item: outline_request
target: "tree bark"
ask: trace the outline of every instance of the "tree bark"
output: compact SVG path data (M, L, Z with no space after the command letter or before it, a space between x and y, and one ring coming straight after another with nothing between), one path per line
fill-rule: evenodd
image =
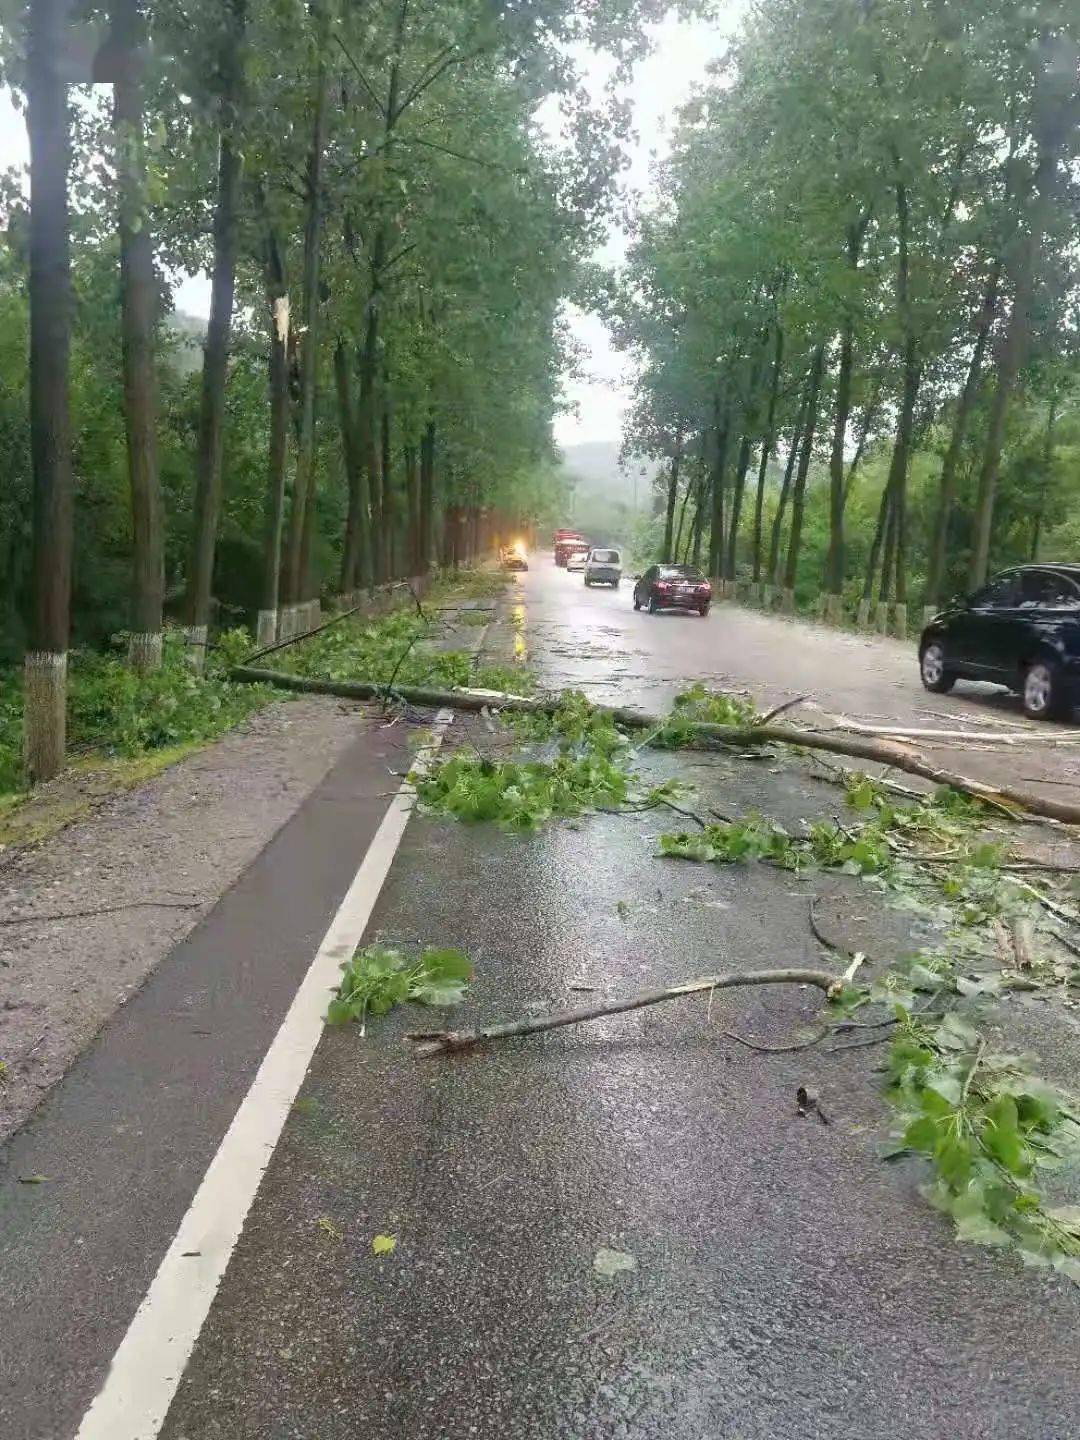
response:
M676 431L670 465L667 490L663 550L663 556L666 563L673 563L674 555L674 541L673 536L675 511L677 499L682 452L682 432L681 428Z
M806 420L810 390L809 372L804 386L789 449L776 512L773 521L770 542L770 551L767 575L770 584L777 584L779 580L779 560L784 516L789 498L791 484L798 455L801 449L803 432Z
M824 359L824 346L820 345L815 352L811 366L806 420L800 457L792 494L792 517L784 580L784 590L794 592L797 573L805 505L805 491L807 477L812 455Z
M844 457L851 404L852 378L854 363L854 315L849 301L844 307L837 378L832 447L830 457L829 515L830 519L829 543L825 571L825 590L834 611L838 611L842 594L845 575L844 509L845 495ZM863 236L869 217L868 213L864 220L848 227L846 244L848 264L853 273L857 272Z
M300 362L300 416L293 498L287 543L285 589L287 601L293 605L311 597L310 561L314 520L314 474L315 408L318 380L318 331L323 209L323 160L326 143L328 100L328 69L326 59L329 18L328 0L312 6L316 30L317 57L312 106L312 139L307 161L305 183L306 206L303 261Z
M1026 360L1030 339L1036 273L1040 267L1044 239L1052 214L1057 186L1057 170L1065 137L1080 123L1080 100L1071 92L1069 103L1061 103L1062 54L1059 37L1048 27L1039 33L1032 103L1032 128L1036 137L1037 157L1031 198L1013 272L1013 305L997 365L997 386L992 400L982 463L979 476L969 581L972 591L986 581L996 492L1003 442L1010 403L1020 369Z
M31 0L29 11L27 77L30 154L30 431L33 484L33 571L29 647L25 657L24 756L27 779L32 784L52 778L63 767L66 738L66 681L70 618L71 563L73 540L73 489L69 392L69 353L72 310L67 185L70 146L66 87L61 71L71 0Z
M256 638L258 644L270 644L277 637L280 565L284 509L285 477L289 417L288 360L289 326L289 303L285 271L278 237L268 225L266 244L266 283L269 329L270 432L269 436L262 586Z
M200 669L204 660L211 605L214 563L221 497L226 382L234 301L238 211L242 165L239 127L239 109L243 82L242 46L246 24L246 0L229 0L225 8L224 35L220 59L222 90L219 106L219 144L217 194L213 226L213 256L210 309L204 352L198 440L196 486L187 599L187 616L193 663Z
M863 605L867 608L872 600L874 583L888 519L889 507L889 487L887 482L883 485L874 535L869 556L863 591Z
M768 464L775 447L775 421L783 359L784 335L782 325L776 324L776 341L765 430L757 478L755 501L753 543L753 578L755 585L761 580L761 563L764 499Z
M370 525L366 475L358 447L357 421L354 412L349 357L345 342L340 338L335 348L334 363L343 459L348 482L349 497L343 553L340 587L343 593L350 594L358 588L371 588L373 581L370 565Z
M1033 522L1030 559L1033 563L1038 561L1042 527L1044 519L1046 500L1053 466L1054 446L1054 437L1059 397L1056 384L1050 394L1041 463L1042 472Z
M964 385L958 402L949 444L943 463L934 530L931 540L928 574L924 605L935 608L939 605L946 564L948 532L955 496L957 472L966 439L969 422L978 396L984 358L990 331L996 310L1002 263L998 259L992 267L976 323L975 342Z
M725 488L726 466L730 426L730 407L725 388L717 393L714 404L714 451L710 490L711 500L711 516L709 550L709 575L718 580L722 577L725 511Z
M420 563L419 574L427 574L431 568L434 531L434 508L436 429L435 421L431 419L427 423L421 440L420 457L419 530L420 546Z
M384 569L387 581L395 578L395 539L397 519L391 460L392 452L392 423L388 395L388 391L384 391L383 402L381 409L381 451L382 511L384 530Z
M411 576L419 574L421 570L419 468L417 446L409 444L405 446L403 452L407 517L407 541L406 545L407 565L407 574Z
M906 604L907 558L907 481L914 426L914 411L921 378L921 365L919 360L917 339L911 334L905 344L903 371L903 393L890 471L891 502L894 514L895 538L895 577L894 595L896 605Z
M164 545L163 512L157 453L154 337L157 297L147 199L142 81L145 27L138 0L113 0L111 18L112 41L118 65L114 81L114 128L119 205L122 361L126 436L133 536L133 587L129 659L134 668L144 672L161 666Z

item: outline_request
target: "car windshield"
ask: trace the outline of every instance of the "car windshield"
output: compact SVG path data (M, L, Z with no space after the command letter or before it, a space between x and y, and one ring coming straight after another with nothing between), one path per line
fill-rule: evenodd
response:
M692 566L660 566L657 578L666 579L679 579L703 582L705 578L701 571Z
M597 562L604 563L618 563L620 558L619 552L614 549L597 549L592 552L592 559Z

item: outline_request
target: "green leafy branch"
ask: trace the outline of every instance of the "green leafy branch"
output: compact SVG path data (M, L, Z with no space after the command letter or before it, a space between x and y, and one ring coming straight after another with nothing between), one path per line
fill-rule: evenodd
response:
M356 1020L363 1026L368 1014L383 1015L399 1004L413 1002L439 1007L461 1004L473 973L473 967L467 956L458 949L426 948L418 959L412 961L399 949L371 946L359 949L342 967L342 977L335 997L330 1003L326 1021L334 1026Z
M936 1022L897 1002L898 1031L890 1048L888 1097L901 1118L898 1139L888 1155L917 1154L931 1161L934 1178L922 1191L928 1200L954 1220L958 1239L986 1245L1015 1245L1025 1264L1055 1269L1080 1282L1080 1208L1047 1206L1037 1176L1080 1154L1080 1124L1069 1100L1057 1088L1029 1074L1017 1056L992 1052L985 1038L952 1009Z

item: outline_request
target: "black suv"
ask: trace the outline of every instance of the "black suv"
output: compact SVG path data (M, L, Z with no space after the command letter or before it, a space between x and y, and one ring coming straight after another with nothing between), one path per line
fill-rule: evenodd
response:
M1020 566L997 575L987 586L935 616L922 632L919 649L922 684L932 692L947 692L960 677L998 682L1021 694L1024 711L1034 719L1061 715L1080 700L1080 564Z

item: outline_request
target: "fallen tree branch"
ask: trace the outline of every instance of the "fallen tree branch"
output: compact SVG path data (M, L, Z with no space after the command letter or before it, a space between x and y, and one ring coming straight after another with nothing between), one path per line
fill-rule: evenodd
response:
M784 1053L808 1049L819 1043L833 1028L827 1025L820 1028L813 1036L806 1040L773 1045L760 1042L741 1035L736 1032L725 1030L720 1032L727 1038L757 1052L769 1054Z
M844 983L838 976L819 970L790 968L706 976L657 990L646 991L624 999L486 1027L477 1030L412 1032L405 1037L413 1043L417 1057L426 1057L471 1048L491 1041L540 1033L697 994L710 993L719 989L768 984L798 984L815 986L829 995L838 993Z
M138 908L194 909L201 907L204 902L196 900L188 901L172 901L143 900L120 903L112 905L67 911L0 917L0 926L6 926L101 916Z
M1080 803L1040 796L1008 785L991 786L948 769L895 741L831 730L819 731L756 721L745 727L704 722L688 722L688 729L699 741L746 746L775 743L842 754L888 766L975 797L1015 820L1019 810L1073 824L1080 824ZM400 685L394 693L415 706L480 711L486 709L550 715L559 709L559 698L518 697L495 691L473 690L450 691ZM244 665L230 672L235 681L268 684L305 693L320 693L361 700L382 699L387 687L369 682L339 682L289 675ZM662 729L664 718L629 708L597 704L595 708L629 729Z
M810 697L806 695L801 695L775 706L760 717L759 723L764 724L768 723L787 711L805 702Z

